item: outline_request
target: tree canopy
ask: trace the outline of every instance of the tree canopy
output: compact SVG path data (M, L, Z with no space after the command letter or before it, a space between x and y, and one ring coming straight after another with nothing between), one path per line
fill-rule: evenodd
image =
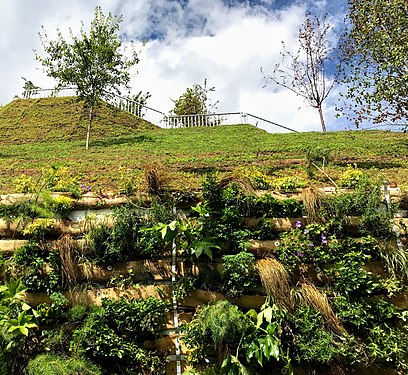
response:
M119 32L119 27L122 17L115 17L110 13L106 17L100 7L96 7L94 19L90 26L89 32L86 31L83 23L78 37L70 28L70 38L66 39L59 29L56 40L50 40L44 28L39 34L46 57L36 54L36 59L42 63L48 76L56 79L58 89L72 84L76 88L78 97L83 100L88 111L89 117L86 141L86 148L89 148L90 131L97 103L102 98L106 96L108 92L115 92L119 94L122 87L128 87L130 79L129 69L139 62L136 52L132 49L131 57L127 57L123 46L122 38Z
M185 92L176 100L174 100L174 109L171 111L176 115L180 116L184 115L205 114L209 113L216 105L218 102L212 105L209 104L209 100L208 96L209 92L215 91L214 87L207 88L207 79L205 79L203 85L201 85L196 83L195 82L191 88L187 88Z
M404 0L348 0L347 28L341 40L341 62L340 66L341 82L347 87L338 109L359 127L364 120L381 125L388 124L406 127L408 116L408 2Z

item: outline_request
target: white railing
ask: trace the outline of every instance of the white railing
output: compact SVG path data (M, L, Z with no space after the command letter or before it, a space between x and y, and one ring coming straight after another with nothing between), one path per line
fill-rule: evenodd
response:
M25 90L23 93L23 99L35 99L42 98L57 97L76 96L76 89L72 87L67 87L69 88L53 89L35 89Z
M211 113L207 114L181 115L167 115L160 111L141 104L128 98L107 92L103 99L116 108L129 112L134 115L141 117L150 122L159 126L167 128L198 127L206 127L224 125L246 124L263 127L261 125L274 126L281 132L283 131L298 132L297 131L263 118L248 113L238 112ZM55 89L39 89L25 90L23 93L23 99L30 99L54 97L76 96L77 92L74 86L69 88Z
M273 125L280 131L286 131L297 132L297 131L271 121L251 114L240 112L226 112L224 113L196 114L194 115L173 115L165 116L163 123L166 128L196 127L203 126L211 126L228 125L245 124L252 125L256 127L264 125Z
M209 126L228 125L247 123L243 119L243 113L237 112L226 112L224 113L195 114L193 115L169 115L164 117L164 126L167 128L196 127L204 126L209 127Z
M103 99L110 104L116 108L126 111L136 116L141 117L150 122L157 125L162 126L165 115L163 112L141 104L128 98L113 94L107 92L105 97Z

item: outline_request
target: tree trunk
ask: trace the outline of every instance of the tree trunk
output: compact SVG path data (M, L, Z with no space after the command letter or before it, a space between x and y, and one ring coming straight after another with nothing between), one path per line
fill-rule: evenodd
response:
M89 118L87 130L86 141L86 150L90 149L89 148L89 146L90 132L93 119L94 111L94 104L91 104L89 110Z
M322 132L325 133L326 133L327 130L326 129L325 123L322 110L321 106L318 107L318 108L321 124L322 128Z

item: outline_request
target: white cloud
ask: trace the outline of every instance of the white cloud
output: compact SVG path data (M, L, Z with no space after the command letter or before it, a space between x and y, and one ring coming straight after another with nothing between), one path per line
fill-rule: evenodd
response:
M236 6L229 6L220 0L192 0L188 1L160 0L118 0L90 1L72 0L68 3L45 0L30 2L20 0L0 2L0 20L3 29L0 39L0 68L4 77L0 94L0 103L5 104L16 94L20 94L23 83L20 76L28 78L41 87L51 87L51 83L35 60L32 49L42 50L37 34L42 24L52 35L58 26L65 34L69 26L78 31L82 19L87 25L92 18L95 5L101 5L105 12L111 11L115 14L123 14L122 32L130 39L146 36L150 39L141 54L141 62L136 68L140 73L133 78L132 85L135 91L148 91L153 95L147 105L165 112L171 110L173 106L171 99L176 99L194 83L202 83L206 77L210 86L215 86L216 90L211 97L219 101L219 111L240 111L252 113L298 130L320 130L317 111L306 106L300 98L283 89L269 85L265 88L260 66L267 72L271 71L276 62L280 62L281 39L289 46L295 43L299 26L302 22L307 2L287 0L285 6L272 10L276 0L235 2ZM329 128L333 126L327 118ZM320 7L326 3L320 1Z

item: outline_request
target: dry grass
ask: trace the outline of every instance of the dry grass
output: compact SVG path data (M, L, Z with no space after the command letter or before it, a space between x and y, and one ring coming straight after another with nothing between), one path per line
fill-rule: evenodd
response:
M73 237L66 235L56 241L55 246L59 251L60 256L61 260L61 269L62 283L64 287L70 288L77 283L77 278L76 276L78 271L76 259L76 255L78 251L78 246L76 241L71 238Z
M159 165L155 164L149 164L144 167L144 175L148 193L152 194L156 194L162 192L165 184L165 180L166 180L164 175L163 170Z
M249 194L254 193L255 189L249 177L246 177L241 175L237 173L229 173L220 180L220 185L224 188L229 186L234 183L235 184L246 194Z
M336 315L334 313L332 309L326 296L321 293L312 283L306 281L301 284L299 294L301 298L301 302L305 304L314 308L321 313L322 316L326 323L332 331L339 334L343 334L345 331Z
M317 222L321 221L320 220L319 213L322 207L322 199L324 198L324 194L319 190L315 188L311 187L312 188L307 188L303 189L302 194L302 198L306 213L307 217L307 223Z
M267 292L267 293L279 307L284 308L289 311L293 310L293 305L291 295L290 281L288 273L280 262L273 258L265 258L267 259L262 259L257 262L257 268L261 281Z

